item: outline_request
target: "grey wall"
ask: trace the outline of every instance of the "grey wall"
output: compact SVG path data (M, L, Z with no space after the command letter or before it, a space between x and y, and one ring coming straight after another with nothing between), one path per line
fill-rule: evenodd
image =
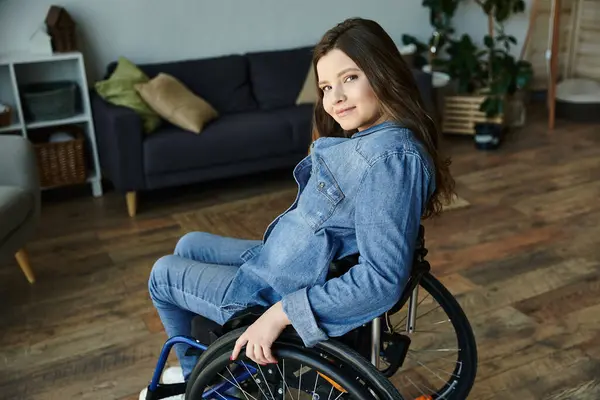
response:
M86 0L0 0L0 53L27 49L29 37L42 23L51 4L64 6L77 22L85 46L84 51L88 72L93 79L99 77L107 63L123 55L138 63L205 57L250 51L287 48L314 44L326 30L347 17L358 16L377 20L399 45L402 33L409 33L423 40L431 34L427 10L421 6L421 0L300 0ZM458 30L482 35L487 27L485 19L477 16L468 4L464 14L457 19ZM517 22L517 37L524 37L526 18L522 18L525 22Z

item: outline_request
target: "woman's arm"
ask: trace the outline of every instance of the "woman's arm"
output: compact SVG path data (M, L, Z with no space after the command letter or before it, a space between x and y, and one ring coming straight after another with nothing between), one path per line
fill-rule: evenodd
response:
M341 277L332 279L322 285L301 289L282 298L283 310L307 346L311 346L332 336L340 336L386 312L399 300L410 273L421 217L428 199L433 190L434 182L420 155L414 151L409 150L382 157L373 162L363 177L357 197L355 217L357 243L360 255L359 262Z

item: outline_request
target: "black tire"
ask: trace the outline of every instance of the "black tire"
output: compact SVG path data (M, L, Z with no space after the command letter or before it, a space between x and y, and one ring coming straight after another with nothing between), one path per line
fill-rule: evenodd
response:
M329 365L331 369L327 372L331 377L347 384L349 388L354 387L355 391L361 390L355 387L358 378L377 394L379 400L403 400L403 398L391 382L377 371L375 367L352 349L334 340L330 340L320 343L313 348L308 349L304 347L298 335L291 331L285 331L273 345L273 353L277 356L290 357L301 357L317 366L328 367L323 362L323 355L344 367L340 369ZM188 380L185 398L191 400L200 400L205 386L216 373L230 363L229 358L238 337L244 332L246 328L240 328L225 335L212 344L200 358Z
M453 388L443 399L456 400L462 400L466 399L474 384L476 376L478 359L476 341L470 324L465 314L460 305L452 294L433 276L427 272L420 281L421 288L428 292L431 296L441 307L451 321L456 337L459 349L459 359L453 371L453 376L459 376L461 377L457 380L447 382L444 386L439 388L435 395L432 393L434 399L445 393L448 389ZM402 374L402 368L397 373Z

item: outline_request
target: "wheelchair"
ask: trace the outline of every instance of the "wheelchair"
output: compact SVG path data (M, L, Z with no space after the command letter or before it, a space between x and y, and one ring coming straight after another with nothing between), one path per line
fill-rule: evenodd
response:
M293 327L287 327L271 348L279 363L261 366L246 358L243 350L235 362L229 359L237 339L266 309L261 307L251 307L236 314L221 326L201 316L194 317L190 336L178 336L170 338L164 344L146 395L146 400L156 400L185 393L185 400L216 399L236 400L341 399L407 399L423 400L444 399L461 400L467 398L475 380L477 368L477 351L475 339L469 322L462 309L450 292L431 274L424 239L424 227L420 226L410 277L399 301L386 313L340 337L331 338L310 348L305 347ZM170 350L179 342L189 346L187 355L199 355L198 361L187 382L172 384L159 383ZM340 276L358 263L358 255L353 255L332 262L329 267L328 279ZM451 343L440 346L439 341L449 339ZM443 327L449 328L450 332L443 332Z

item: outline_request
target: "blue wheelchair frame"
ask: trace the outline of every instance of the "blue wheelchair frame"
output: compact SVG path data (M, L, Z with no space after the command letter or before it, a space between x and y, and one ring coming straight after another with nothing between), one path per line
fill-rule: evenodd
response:
M170 351L175 344L185 344L200 351L206 351L208 347L200 342L200 341L188 336L175 336L168 339L163 346L151 381L149 385L149 389L147 398L156 398L156 392L159 387L159 381ZM231 397L223 393L236 386L226 381L204 392L202 398L207 399L214 398L214 394L218 392L219 399L232 400L238 400L238 398ZM235 381L240 382L252 377L258 370L252 366L245 364L246 371L241 372L239 376L235 376Z

